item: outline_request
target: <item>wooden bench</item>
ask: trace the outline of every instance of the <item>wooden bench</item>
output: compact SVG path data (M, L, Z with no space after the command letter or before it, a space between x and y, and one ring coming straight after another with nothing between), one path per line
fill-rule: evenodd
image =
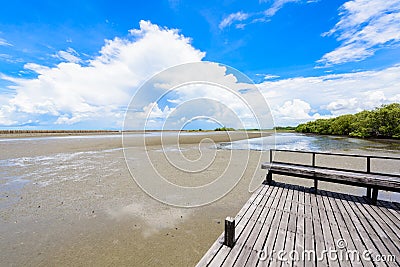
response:
M372 203L376 204L378 196L378 190L383 190L396 192L400 192L400 175L396 174L391 174L371 172L371 159L381 159L394 160L400 162L400 158L380 156L367 156L336 153L317 152L286 150L275 150L270 150L270 162L264 163L261 166L262 169L267 169L268 171L266 178L266 182L271 185L272 181L272 174L277 174L305 178L314 180L314 190L317 190L319 180L324 181L344 184L363 187L367 187L367 197L371 199ZM362 158L366 158L366 171L360 171L325 167L316 165L316 155L335 156L340 156ZM273 159L273 152L279 152L302 153L309 154L312 156L311 165L298 164L275 161Z

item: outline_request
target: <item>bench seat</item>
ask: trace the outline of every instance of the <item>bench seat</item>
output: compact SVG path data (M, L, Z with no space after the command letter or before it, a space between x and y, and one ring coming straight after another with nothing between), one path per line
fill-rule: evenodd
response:
M286 163L276 162L266 162L261 165L261 169L268 169L267 179L266 179L269 184L272 182L272 174L277 174L305 178L314 180L314 186L317 190L317 182L318 180L359 186L367 188L369 198L371 193L370 190L373 189L372 199L374 203L376 201L378 190L385 190L389 191L400 192L400 176L385 174L378 174L356 171L344 170L340 170L323 167L316 167Z

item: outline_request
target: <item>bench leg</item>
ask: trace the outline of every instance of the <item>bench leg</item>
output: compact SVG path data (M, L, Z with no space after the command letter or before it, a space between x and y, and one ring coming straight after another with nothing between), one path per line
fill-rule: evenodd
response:
M310 188L310 192L316 194L318 189L318 179L314 179L314 186Z
M367 191L366 196L367 198L371 199L371 187L367 187Z
M372 191L372 197L371 199L373 204L377 204L378 192L378 188L374 187Z
M272 172L270 171L269 170L266 177L266 181L268 185L271 185L273 180L272 179Z

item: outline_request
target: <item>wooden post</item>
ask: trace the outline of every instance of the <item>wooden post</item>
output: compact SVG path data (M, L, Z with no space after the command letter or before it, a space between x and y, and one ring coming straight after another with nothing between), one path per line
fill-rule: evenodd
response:
M317 191L318 187L318 181L315 177L314 182L314 190Z
M312 167L315 167L315 161L316 155L314 151L312 154Z
M378 190L377 186L376 188L375 186L372 191L372 197L371 199L373 204L377 204Z
M314 178L314 188L313 190L316 194L318 187L318 182L317 178ZM312 167L315 167L315 161L316 155L314 151L312 154Z
M231 217L227 217L225 220L225 226L224 241L224 245L229 246L227 247L233 248L235 241L235 219Z
M272 156L272 149L270 149L270 162L272 162L273 161Z
M367 173L370 173L370 161L371 157L369 156L367 156Z
M271 170L268 170L267 176L266 177L266 181L268 185L271 185L272 183L272 174Z

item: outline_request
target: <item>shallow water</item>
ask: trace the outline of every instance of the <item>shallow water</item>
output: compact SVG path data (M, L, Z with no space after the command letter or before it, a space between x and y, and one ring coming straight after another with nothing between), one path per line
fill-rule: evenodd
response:
M241 149L248 150L246 149L265 151L272 149L305 150L306 151L346 151L359 150L367 152L388 153L392 153L400 155L400 141L392 140L370 140L337 136L325 136L309 135L294 133L276 133L275 135L259 138L237 141L230 143L224 143L219 145L219 148L224 149Z

